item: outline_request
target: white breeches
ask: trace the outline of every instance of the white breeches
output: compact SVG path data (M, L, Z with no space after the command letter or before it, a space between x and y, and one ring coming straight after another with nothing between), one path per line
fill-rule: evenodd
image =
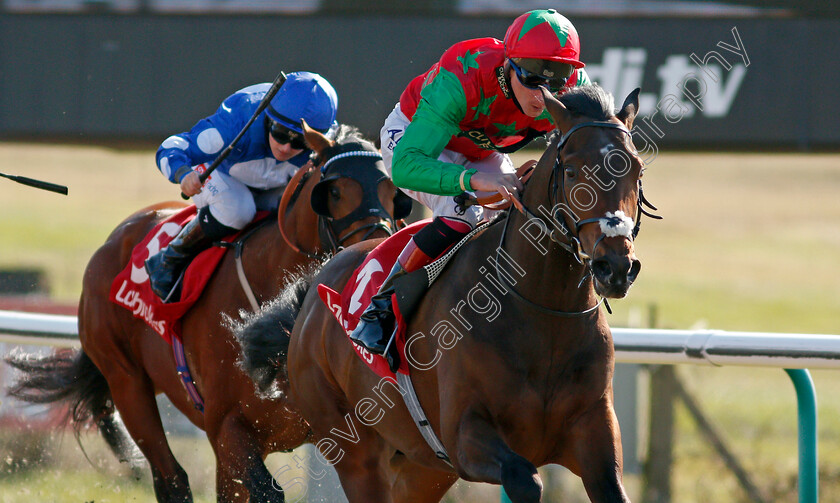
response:
M242 229L253 220L257 210L269 210L276 207L282 192L283 187L267 190L260 190L251 188L235 178L220 171L215 171L210 176L199 194L195 195L192 199L198 208L209 206L210 214L220 223L231 228Z

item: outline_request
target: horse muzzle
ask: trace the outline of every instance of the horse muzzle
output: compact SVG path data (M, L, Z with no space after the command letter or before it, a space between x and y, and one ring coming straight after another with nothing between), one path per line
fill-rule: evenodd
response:
M608 252L592 260L590 265L592 270L595 291L603 297L612 298L622 298L626 296L631 286L641 270L641 263L632 252L625 255Z

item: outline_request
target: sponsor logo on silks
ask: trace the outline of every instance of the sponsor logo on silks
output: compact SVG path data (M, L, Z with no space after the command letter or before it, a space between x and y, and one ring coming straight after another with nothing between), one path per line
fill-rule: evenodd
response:
M510 94L505 77L504 72L504 67L497 67L496 70L497 79L501 89L505 97L506 98L510 98Z
M495 144L492 142L484 131L480 129L471 129L473 130L463 131L458 134L458 136L464 136L468 138L473 141L476 145L482 148L490 150L495 150L496 148Z

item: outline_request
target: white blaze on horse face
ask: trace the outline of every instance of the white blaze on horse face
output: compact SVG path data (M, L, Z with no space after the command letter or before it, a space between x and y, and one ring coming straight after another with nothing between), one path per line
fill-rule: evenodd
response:
M614 213L606 212L606 218L599 219L599 223L602 233L607 237L621 236L630 239L632 238L633 220L626 216L623 211L619 210Z
M600 149L599 153L602 158L607 156L607 154L615 148L614 144L611 143L604 146Z

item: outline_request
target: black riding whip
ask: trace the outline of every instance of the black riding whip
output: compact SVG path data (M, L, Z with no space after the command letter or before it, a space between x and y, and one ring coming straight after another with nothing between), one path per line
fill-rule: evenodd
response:
M208 169L199 175L200 184L203 184L211 174L232 151L235 146L248 129L256 119L264 110L285 82L287 77L284 72L281 71L276 78L258 106L254 114L235 138L222 152L213 162ZM186 200L190 197L181 192L181 197Z
M0 172L0 177L6 178L21 184L65 195L68 195L68 188L65 186L42 181L37 180L30 178L21 176L9 175Z

